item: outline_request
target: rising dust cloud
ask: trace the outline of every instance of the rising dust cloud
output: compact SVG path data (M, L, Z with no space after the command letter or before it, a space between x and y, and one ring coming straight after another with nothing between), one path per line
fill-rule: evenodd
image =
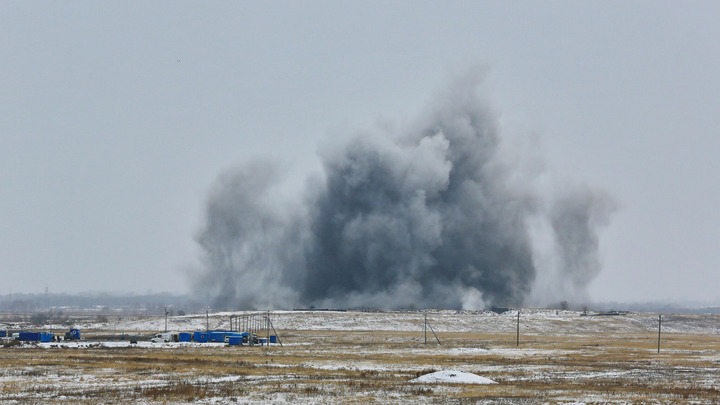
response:
M585 186L561 185L557 196L539 192L540 169L535 173L518 172L517 166L503 157L496 117L477 94L481 76L475 72L456 79L435 97L417 122L400 129L377 128L322 147L323 174L308 181L304 195L290 198L283 190L283 165L257 160L221 174L208 198L205 222L196 239L203 250L202 267L192 278L199 293L210 297L215 308L290 308L294 307L451 308L480 309L489 306L521 305L529 300L552 302L583 297L585 287L600 271L597 228L606 224L615 204L606 194Z

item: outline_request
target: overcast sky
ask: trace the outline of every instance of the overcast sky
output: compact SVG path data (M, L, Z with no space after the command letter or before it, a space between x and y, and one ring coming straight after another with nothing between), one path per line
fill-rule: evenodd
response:
M614 196L620 208L601 232L602 273L590 286L591 297L599 301L616 300L695 299L720 302L720 24L720 2L612 1L592 2L564 1L356 1L210 2L0 1L0 289L0 293L49 291L184 292L189 289L183 270L197 263L199 253L194 238L202 222L204 201L218 173L256 156L267 156L289 165L297 184L320 166L316 150L330 134L371 128L381 121L401 123L417 118L434 94L453 74L478 64L488 66L483 93L498 114L502 135L512 140L529 138L550 172L571 182L601 188Z

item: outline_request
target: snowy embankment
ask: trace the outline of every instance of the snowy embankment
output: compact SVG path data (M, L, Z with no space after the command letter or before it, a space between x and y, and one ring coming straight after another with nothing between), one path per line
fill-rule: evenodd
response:
M474 384L497 384L496 382L488 378L477 375L473 373L456 370L444 370L427 374L426 374L412 380L411 382L426 383L451 383Z
M269 311L272 324L276 330L385 331L416 332L424 329L425 313L418 311L393 312L329 311ZM521 332L525 334L564 334L568 335L592 333L640 333L657 330L658 315L635 313L613 316L581 316L581 312L543 309L522 309L520 313ZM516 309L500 314L489 311L461 311L440 310L427 312L428 323L435 332L512 333L516 330L518 318ZM234 326L243 325L242 317L255 319L256 328L264 330L264 318L269 312L247 311L213 313L208 317L204 314L173 316L167 319L167 330L185 331L229 329L231 316L235 318ZM720 315L663 315L663 331L668 332L707 334L720 334ZM105 323L91 322L74 325L84 330L149 331L165 330L165 317L156 316L137 318L111 318ZM45 325L45 330L62 330L68 327L59 325ZM6 325L10 329L16 325Z

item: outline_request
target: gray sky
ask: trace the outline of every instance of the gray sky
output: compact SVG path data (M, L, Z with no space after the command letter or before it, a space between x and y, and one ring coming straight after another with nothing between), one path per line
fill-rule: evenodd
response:
M380 121L403 122L414 119L450 75L476 64L488 65L485 93L499 115L501 130L509 139L530 137L552 175L605 189L617 199L620 209L600 235L604 270L589 288L594 300L696 299L720 301L720 190L717 186L720 144L720 2L617 1L591 2L330 1L324 2L106 2L98 1L0 2L0 287L6 292L73 292L86 291L183 292L189 287L181 271L197 261L198 250L193 238L201 223L206 195L219 172L255 156L268 156L289 164L299 185L308 172L318 169L317 147L332 133L370 128Z

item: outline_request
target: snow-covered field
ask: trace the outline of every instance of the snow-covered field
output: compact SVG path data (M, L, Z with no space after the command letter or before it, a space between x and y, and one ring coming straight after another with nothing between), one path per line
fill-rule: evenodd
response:
M0 403L72 402L77 403L404 403L478 403L619 404L630 403L709 404L720 403L720 317L707 315L663 315L660 354L657 350L658 318L657 314L632 314L613 316L580 316L579 312L533 309L523 309L520 313L519 337L517 310L498 314L491 312L428 311L427 345L424 312L331 312L273 311L268 314L284 345L230 347L220 343L152 343L144 339L165 328L165 318L110 319L107 323L79 324L85 338L81 341L15 345L0 348ZM266 312L230 312L168 317L168 330L184 331L230 328L230 316L261 319ZM65 333L67 326L46 325L39 329L15 324L0 325L0 329L52 330ZM138 336L138 344L130 344L128 336Z
M422 329L424 322L424 312L418 312L299 311L271 311L270 315L275 328L286 330L402 331L417 331ZM542 309L521 309L520 313L521 331L532 334L583 334L595 332L608 333L640 333L657 329L658 314L634 313L615 316L580 316L580 312ZM515 332L517 323L517 309L500 314L490 311L462 311L440 310L427 312L429 322L436 332L461 332L494 333ZM202 314L168 317L168 329L180 331L199 331L209 329L229 329L230 318L247 316L264 317L267 312L249 311L211 313L208 319ZM720 315L663 315L663 331L681 333L720 334ZM108 323L88 322L74 325L84 330L127 331L162 331L165 327L165 318L156 316L131 319L127 317L110 318ZM49 324L37 329L66 331L67 326ZM0 328L18 328L18 325L0 324Z

